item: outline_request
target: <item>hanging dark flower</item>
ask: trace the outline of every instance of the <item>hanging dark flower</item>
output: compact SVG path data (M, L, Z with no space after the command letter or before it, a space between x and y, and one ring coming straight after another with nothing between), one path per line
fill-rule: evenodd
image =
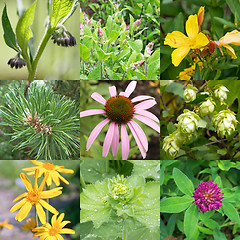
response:
M25 67L27 63L25 59L23 59L20 57L21 53L21 51L13 58L11 58L8 62L8 66L9 64L11 68L14 68L14 66L17 70L19 67L19 69L23 67L24 65Z
M198 187L195 191L191 197L192 197L196 200L192 202L195 204L199 207L199 212L203 211L204 212L215 209L218 210L221 206L222 201L224 193L220 193L221 188L217 187L217 184L214 184L212 180L208 182L201 182Z
M55 30L52 34L52 38L54 45L55 43L59 46L67 47L71 46L75 46L76 44L76 40L74 36L63 26L62 26L57 30Z

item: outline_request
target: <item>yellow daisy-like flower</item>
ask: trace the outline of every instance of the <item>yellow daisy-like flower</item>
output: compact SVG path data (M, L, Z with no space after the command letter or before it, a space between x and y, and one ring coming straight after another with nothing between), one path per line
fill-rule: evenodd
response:
M4 222L0 222L0 230L4 229L2 228L5 227L11 230L12 228L13 230L13 225L12 225L8 223L9 221L7 218Z
M59 178L60 179L65 183L68 184L70 183L58 173L73 173L75 172L71 169L65 169L64 166L60 166L47 162L42 162L35 160L30 160L36 165L37 165L36 167L26 168L23 169L23 171L33 171L27 174L30 175L34 174L36 169L40 169L39 170L40 177L42 174L46 175L46 173L49 173L49 175L46 182L49 187L52 183L52 179L56 185L57 186L61 185L60 184Z
M50 211L54 214L58 214L58 211L53 207L47 203L44 199L52 198L58 196L62 193L61 188L62 190L62 187L58 187L51 190L43 191L44 185L48 177L48 172L46 175L39 188L37 182L37 180L39 175L39 171L38 169L36 170L34 187L32 187L32 184L24 173L21 173L20 176L28 192L26 192L15 198L13 202L17 201L22 198L25 197L21 201L15 204L10 210L11 213L21 208L15 218L17 220L20 222L24 219L26 218L32 207L33 205L36 209L36 211L42 224L46 223L46 215L44 209L43 211L43 207Z
M47 223L40 227L33 229L33 232L37 232L35 233L34 233L33 237L40 236L39 240L45 240L43 239L54 240L64 240L64 238L59 234L75 234L75 231L73 230L68 228L64 228L65 225L71 222L69 221L62 221L64 217L64 213L62 213L57 219L57 215L54 215L51 220L51 224Z
M201 48L207 45L209 42L208 38L201 32L199 32L198 17L196 14L194 15L190 15L187 21L186 22L186 31L188 36L187 36L182 33L178 31L173 31L172 33L168 33L165 39L164 44L176 49L172 52L172 62L174 66L178 66L181 62L186 56L189 52L192 49L196 49Z
M26 222L21 228L25 230L32 231L35 227L36 229L36 223L34 219L32 218L30 218L26 220Z

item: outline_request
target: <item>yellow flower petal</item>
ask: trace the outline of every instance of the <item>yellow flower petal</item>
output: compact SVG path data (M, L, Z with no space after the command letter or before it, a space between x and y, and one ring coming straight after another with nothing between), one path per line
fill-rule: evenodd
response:
M46 222L46 216L45 212L40 204L36 204L35 207L36 205L36 210L40 220L42 224L45 224Z
M194 15L190 15L186 23L186 30L188 37L189 35L190 40L194 40L197 36L199 32L198 22L198 18L196 14Z
M57 187L58 186L60 185L59 177L61 175L57 172L52 172L52 174L51 175L53 180Z
M168 45L173 48L177 48L188 44L189 40L184 34L178 31L173 31L172 33L168 33L165 39L164 44L167 45Z
M21 173L20 176L27 190L28 191L32 191L33 190L32 185L30 181L24 173Z
M206 46L209 42L208 38L201 32L196 36L195 44L192 46L192 49L195 49L200 48Z
M62 194L62 190L61 192L62 187L57 187L59 188L54 188L54 189L41 192L41 198L43 199L52 198L58 196Z
M57 239L58 240L64 240L64 239L61 235L57 234L59 235L56 235Z
M75 231L71 229L65 228L63 229L61 229L60 232L62 234L75 234Z
M42 206L54 214L58 214L58 212L55 208L50 205L45 201L43 200L41 200L39 201Z
M173 51L171 57L172 55L172 61L173 65L177 67L181 62L186 55L187 55L190 50L190 47L181 47L179 48L178 48Z
M26 194L28 193L24 193L20 195L13 200L13 202L17 201L22 198L28 195Z
M59 177L58 175L59 179L61 179L65 184L69 184L69 182L59 174L58 173Z
M60 228L62 228L66 225L72 222L68 221L63 221L62 223L61 221Z
M25 219L28 214L30 211L32 207L32 204L28 202L26 202L19 211L15 218L17 220L20 222L24 219Z
M201 25L203 21L204 17L204 8L205 7L201 6L198 12L198 24Z
M225 45L223 46L227 49L227 53L234 59L237 59L237 57L234 50L231 46L227 45Z
M26 198L23 199L19 202L14 205L10 210L11 213L17 210L23 206L26 202Z
M230 44L239 45L240 45L240 32L236 30L231 31L233 32L229 32L225 34L226 35L222 37L219 41L220 45L223 46Z

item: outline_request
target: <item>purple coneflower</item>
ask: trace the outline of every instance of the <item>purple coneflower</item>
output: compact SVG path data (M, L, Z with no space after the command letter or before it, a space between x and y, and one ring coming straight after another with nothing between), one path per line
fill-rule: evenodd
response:
M214 184L212 180L208 182L201 182L198 187L195 191L191 197L192 197L196 200L192 202L198 205L197 206L199 207L199 212L201 211L206 212L210 210L216 209L217 211L221 206L221 205L224 193L220 193L221 188L217 187L217 184Z
M118 96L117 94L115 86L109 87L109 90L111 97L106 101L99 93L95 92L90 96L98 102L104 105L104 109L93 109L80 112L80 118L82 117L99 114L105 114L106 118L95 127L91 133L88 139L86 147L88 151L102 129L106 124L110 122L110 126L107 132L103 145L103 149L102 156L105 157L108 155L111 146L113 156L116 156L118 152L119 142L119 125L120 127L121 135L122 157L123 160L127 160L129 153L129 140L127 131L126 126L127 125L131 131L133 136L134 137L139 148L143 158L146 158L146 153L148 149L148 143L147 138L141 127L132 119L134 118L144 123L158 132L160 132L160 128L158 124L159 120L155 115L145 110L150 108L156 104L156 102L153 97L144 95L138 96L130 100L129 97L134 90L136 86L137 82L132 80L124 92L121 92ZM144 101L135 105L133 104L140 101Z

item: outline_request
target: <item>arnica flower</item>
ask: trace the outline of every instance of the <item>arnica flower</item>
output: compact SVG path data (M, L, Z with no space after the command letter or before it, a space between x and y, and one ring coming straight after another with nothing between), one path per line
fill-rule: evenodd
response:
M4 229L2 228L5 227L11 230L12 228L13 230L13 225L12 225L8 223L9 221L7 218L4 222L0 222L0 230Z
M58 173L73 173L75 172L71 169L65 169L64 166L60 166L47 162L42 162L35 160L31 160L33 164L37 165L38 166L28 168L24 168L21 170L26 171L32 171L27 174L29 175L33 175L38 168L39 172L39 177L41 177L43 173L45 177L48 172L48 176L46 182L46 183L49 187L52 183L52 179L56 185L57 186L61 185L59 179L63 181L65 184L69 184L69 182Z
M25 230L32 231L35 227L36 229L36 223L34 219L32 218L30 218L26 220L26 222L21 228Z
M214 184L212 180L208 182L201 182L198 187L195 191L191 197L192 197L196 200L192 202L195 204L199 207L199 212L201 211L206 212L214 209L218 210L221 206L222 201L224 193L220 193L221 188L217 187L217 184Z
M186 22L186 31L188 36L187 36L182 33L178 31L173 31L172 33L168 33L165 39L164 44L176 49L172 52L172 62L174 66L178 66L181 62L186 56L192 48L193 49L198 49L203 47L207 45L209 42L208 38L201 32L199 32L198 17L196 14L194 15L190 15L187 21Z
M17 201L22 198L25 197L21 201L15 204L10 210L11 213L19 209L20 208L19 212L18 213L15 218L17 220L20 222L24 219L26 218L32 207L33 205L36 209L36 212L42 224L46 223L46 215L44 209L43 211L43 207L45 208L54 214L58 214L58 211L44 200L42 199L47 199L52 198L58 196L62 193L61 189L63 188L61 187L55 188L51 190L43 191L44 185L48 177L48 172L46 175L39 188L37 182L37 180L39 175L39 171L37 168L36 172L35 177L34 187L32 187L32 184L24 173L21 173L20 176L28 192L26 192L15 198L13 202Z
M64 213L61 213L57 219L57 215L54 215L51 220L51 224L49 223L47 223L40 227L33 229L33 232L37 232L35 233L34 233L33 237L42 236L38 239L41 240L47 239L52 240L64 240L64 238L59 234L75 234L75 231L71 229L67 228L64 228L64 226L71 222L69 221L62 221L64 217Z
M134 118L142 122L152 128L158 132L160 132L159 121L157 117L150 112L145 110L150 108L156 104L156 102L153 97L144 95L138 96L132 99L129 99L130 94L134 91L137 83L136 81L131 81L124 92L121 92L118 96L117 94L115 86L109 87L109 91L111 96L107 101L99 94L95 92L90 96L98 102L104 105L104 109L96 109L88 110L80 112L80 118L92 115L101 114L105 114L106 118L95 127L91 133L88 139L87 144L87 151L88 151L96 138L99 134L102 129L106 124L110 122L110 126L107 132L103 145L103 149L102 156L105 157L108 155L111 146L113 156L116 156L118 152L119 142L119 125L121 130L122 156L122 160L127 160L129 153L129 140L126 125L129 127L136 142L139 148L143 158L145 158L148 150L148 142L145 134L142 129L133 119ZM133 104L140 101L144 101L135 105Z

